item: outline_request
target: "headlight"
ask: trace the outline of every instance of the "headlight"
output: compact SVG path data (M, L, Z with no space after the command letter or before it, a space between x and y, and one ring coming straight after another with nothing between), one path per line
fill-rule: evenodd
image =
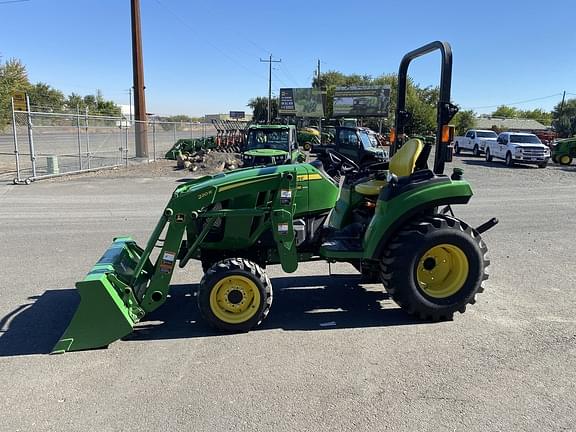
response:
M515 155L522 155L522 149L520 148L516 148L515 151Z

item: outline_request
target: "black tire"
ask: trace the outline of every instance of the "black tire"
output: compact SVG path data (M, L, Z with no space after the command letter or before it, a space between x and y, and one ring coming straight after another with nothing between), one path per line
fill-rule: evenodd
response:
M422 319L435 321L452 319L455 312L465 313L467 304L474 304L476 294L483 292L482 282L488 279L485 269L489 264L487 257L487 248L480 235L465 223L453 217L438 214L426 217L403 228L388 245L381 260L381 275L385 289L399 306L407 312ZM418 279L417 270L428 251L446 244L460 250L466 260L467 270L462 276L462 282L454 293L441 297L429 295Z
M542 163L538 164L538 168L546 168L547 164L547 162Z
M304 151L310 151L312 148L312 144L309 142L305 142L302 147Z
M557 158L559 163L560 164L566 166L571 165L573 160L571 156L564 155L559 158Z
M514 165L514 161L512 157L510 152L509 151L506 155L505 161L505 165L508 167L513 167Z
M478 144L474 145L473 150L473 154L475 157L479 157L480 155L480 151L478 145L476 145Z
M485 154L485 158L487 162L491 162L493 161L493 157L490 153L490 149L488 148L487 147Z
M558 163L558 161L556 157L557 156L552 156L551 158L554 163Z
M203 318L212 326L220 330L231 332L246 332L260 324L268 315L272 302L272 286L269 278L265 272L258 264L243 258L229 258L212 265L205 274L200 283L197 296L198 307ZM241 286L231 289L227 296L227 305L233 305L246 308L246 310L254 309L246 319L241 319L240 315L234 317L235 312L223 312L224 307L215 311L212 307L211 297L214 289L221 289L220 284L224 279L234 277L250 281L260 296L257 302L255 294L251 301ZM236 323L222 318L223 314L228 318L240 318ZM249 301L248 306L242 306L244 301ZM236 298L231 300L232 293Z
M455 155L459 155L461 151L461 150L457 142L456 142L454 146L454 153Z

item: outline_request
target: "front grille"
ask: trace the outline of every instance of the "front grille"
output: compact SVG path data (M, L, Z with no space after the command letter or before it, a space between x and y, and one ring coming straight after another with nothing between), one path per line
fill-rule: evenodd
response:
M524 157L531 158L543 158L545 154L545 150L543 148L535 147L526 147L522 149L522 154Z

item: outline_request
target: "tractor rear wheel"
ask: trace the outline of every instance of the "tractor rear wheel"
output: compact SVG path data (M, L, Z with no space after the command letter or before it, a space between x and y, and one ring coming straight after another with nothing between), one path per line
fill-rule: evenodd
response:
M272 286L270 280L265 272L258 264L243 258L228 258L215 264L207 270L199 286L197 298L198 307L205 320L211 325L221 330L233 332L246 332L260 324L268 315L272 302Z
M395 302L410 314L426 320L450 320L455 312L465 313L467 304L475 304L475 296L483 291L482 282L489 278L484 269L490 264L486 256L487 248L480 235L465 223L455 218L444 215L434 215L422 219L403 228L390 243L381 260L381 276L385 288Z

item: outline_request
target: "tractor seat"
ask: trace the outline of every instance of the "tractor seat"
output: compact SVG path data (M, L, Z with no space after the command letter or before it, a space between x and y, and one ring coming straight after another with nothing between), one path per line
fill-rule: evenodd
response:
M392 157L389 162L389 171L399 177L409 176L413 173L416 162L424 147L422 140L414 138L407 141ZM372 179L356 185L354 190L358 193L368 196L378 195L382 187L386 185L386 181Z

